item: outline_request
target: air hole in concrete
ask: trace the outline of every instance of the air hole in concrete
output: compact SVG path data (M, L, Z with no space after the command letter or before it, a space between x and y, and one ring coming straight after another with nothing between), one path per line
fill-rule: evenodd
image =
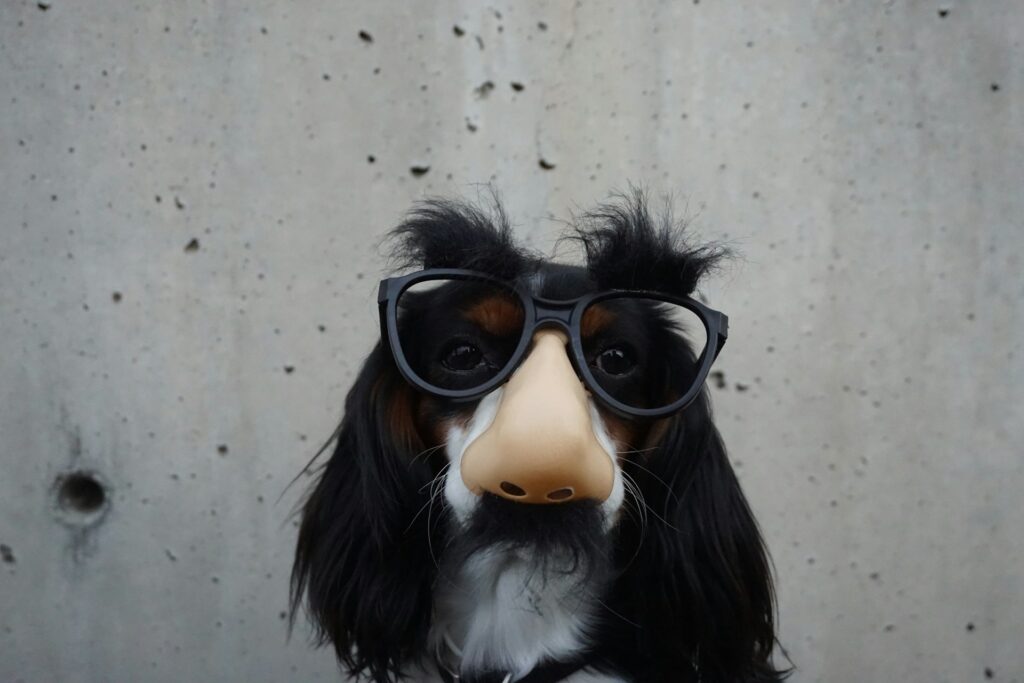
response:
M62 510L83 515L88 515L101 509L106 501L106 490L93 474L86 472L73 472L62 476L57 491L58 503Z
M473 90L478 99L486 98L495 87L494 81L487 80Z
M550 500L557 501L566 500L572 497L574 492L572 488L567 487L550 492L546 497Z
M363 41L367 43L372 43L373 39L372 35L368 32L364 30L360 30L358 34L359 38Z
M521 497L526 495L526 491L516 485L506 481L500 483L500 488L508 495L516 497Z
M9 564L13 564L17 562L14 556L13 551L10 547L4 544L0 544L0 558L3 562Z

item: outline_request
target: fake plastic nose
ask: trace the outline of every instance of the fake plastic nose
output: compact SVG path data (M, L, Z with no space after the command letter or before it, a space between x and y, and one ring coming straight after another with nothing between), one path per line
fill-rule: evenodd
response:
M614 469L610 456L595 437L586 391L572 367L566 351L567 337L560 331L542 330L534 336L532 350L504 388L500 404L492 425L466 449L461 462L461 475L466 486L477 495L488 492L516 502L540 504L560 503L584 499L603 501L610 496L614 480Z

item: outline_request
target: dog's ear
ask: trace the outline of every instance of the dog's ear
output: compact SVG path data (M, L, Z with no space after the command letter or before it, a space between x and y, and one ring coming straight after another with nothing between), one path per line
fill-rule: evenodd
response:
M639 487L646 508L625 516L617 545L621 573L613 593L616 611L635 625L621 630L633 651L640 653L637 672L657 661L659 669L640 676L636 680L669 681L776 681L785 677L770 662L775 641L773 588L769 563L761 535L728 459L720 435L712 422L708 398L704 395L680 414L651 428L652 449L637 454L623 468Z
M291 582L292 620L305 604L319 645L333 644L339 660L353 676L361 673L378 682L394 680L400 668L419 654L427 637L436 564L430 557L431 528L442 528L435 510L428 512L432 471L425 459L417 456L424 448L414 425L415 395L399 376L390 355L379 345L368 358L346 400L345 413L332 457L322 468L318 480L304 505Z

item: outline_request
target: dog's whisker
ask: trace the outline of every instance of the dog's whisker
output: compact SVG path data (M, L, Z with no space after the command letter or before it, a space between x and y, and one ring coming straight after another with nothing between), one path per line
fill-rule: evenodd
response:
M411 465L416 462L420 458L433 453L440 449L445 448L448 444L447 440L444 442L439 444L428 448L424 450L412 457L409 464Z
M660 447L656 446L643 449L631 449L619 451L616 451L616 455L620 455L637 454L655 451Z
M670 485L663 479L650 469L634 461L630 461L630 465L636 467L645 472L664 487L669 495L673 498L676 497L675 493Z
M648 505L639 487L633 479L625 472L623 472L624 477L624 481L628 478L632 481L634 486L639 494L639 500L646 509L660 521L674 531L680 534L680 530L673 525L662 515Z
M430 487L430 492L427 501L421 507L413 517L406 528L404 533L408 533L419 516L424 510L431 506L437 496L438 490L435 489L439 479L443 478L450 465L446 463L439 471L432 480L418 490L422 492L424 488ZM428 532L429 530L429 520L428 522Z

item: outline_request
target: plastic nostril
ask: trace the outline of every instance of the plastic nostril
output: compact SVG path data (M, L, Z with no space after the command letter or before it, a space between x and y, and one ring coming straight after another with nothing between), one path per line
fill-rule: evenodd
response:
M560 501L570 499L574 494L574 490L568 487L564 488L558 489L547 494L547 499L555 501Z
M501 490L507 494L514 497L522 497L526 495L526 491L520 487L506 481L501 481L500 486Z

